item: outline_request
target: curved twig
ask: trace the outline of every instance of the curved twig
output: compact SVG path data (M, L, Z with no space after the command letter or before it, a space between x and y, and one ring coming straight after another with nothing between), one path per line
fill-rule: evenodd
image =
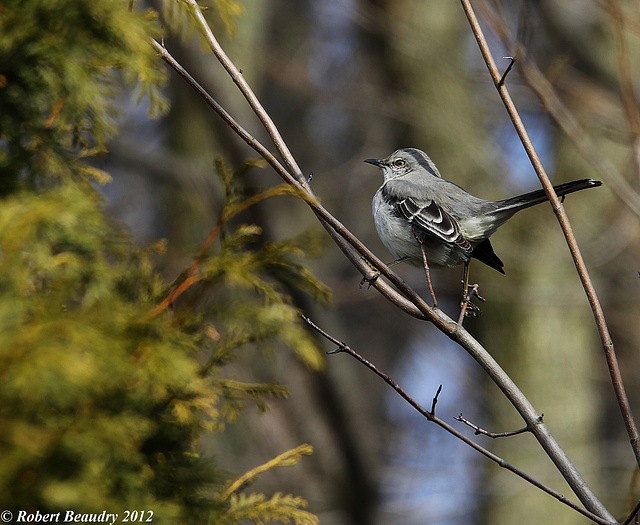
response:
M492 439L510 437L521 434L526 433L530 431L529 427L524 427L513 431L499 432L494 432L488 431L482 428L470 421L463 417L462 413L458 416L454 417L455 420L461 422L466 425L473 429L475 435L483 435ZM542 420L542 414L539 419Z

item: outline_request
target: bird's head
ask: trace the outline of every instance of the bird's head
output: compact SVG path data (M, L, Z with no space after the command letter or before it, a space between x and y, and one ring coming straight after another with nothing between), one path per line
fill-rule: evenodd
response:
M413 148L403 148L396 151L384 159L366 159L364 162L380 167L382 170L385 181L415 173L427 176L429 175L441 178L439 171L427 154L420 150Z

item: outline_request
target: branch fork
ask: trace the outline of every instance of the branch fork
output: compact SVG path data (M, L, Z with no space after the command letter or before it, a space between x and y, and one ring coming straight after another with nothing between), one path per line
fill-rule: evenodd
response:
M462 413L458 416L454 417L455 420L463 423L473 429L475 435L483 435L493 439L513 436L525 433L531 431L530 427L528 426L512 431L503 432L499 433L491 432L481 428L463 417ZM543 418L543 413L538 418L538 422L542 424Z

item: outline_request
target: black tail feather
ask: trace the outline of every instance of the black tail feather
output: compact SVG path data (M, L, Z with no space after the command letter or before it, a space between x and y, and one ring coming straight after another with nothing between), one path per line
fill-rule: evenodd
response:
M500 209L515 208L514 212L540 203L549 200L544 190L540 189L501 201L504 207ZM559 197L574 192L589 188L601 186L603 182L591 179L581 179L554 186L554 190Z
M505 274L503 269L504 265L495 253L489 240L490 239L485 239L476 246L473 251L471 256L491 267L503 274Z

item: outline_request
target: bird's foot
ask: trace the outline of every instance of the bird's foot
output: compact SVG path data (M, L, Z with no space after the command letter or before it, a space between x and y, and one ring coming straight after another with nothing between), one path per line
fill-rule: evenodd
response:
M376 271L375 274L370 277L366 277L366 276L362 278L359 284L359 288L362 288L365 283L367 284L367 289L371 287L381 275L379 271Z
M481 302L485 302L485 298L484 298L478 294L479 284L473 284L468 287L464 295L460 304L461 308L458 324L461 324L465 317L478 317L482 314L480 307L471 301L473 296L477 297Z
M371 287L377 280L381 274L379 270L375 267L367 260L363 256L362 260L370 267L374 274L370 276L363 276L363 277L359 284L359 288L362 288L365 283L367 284L367 289Z

